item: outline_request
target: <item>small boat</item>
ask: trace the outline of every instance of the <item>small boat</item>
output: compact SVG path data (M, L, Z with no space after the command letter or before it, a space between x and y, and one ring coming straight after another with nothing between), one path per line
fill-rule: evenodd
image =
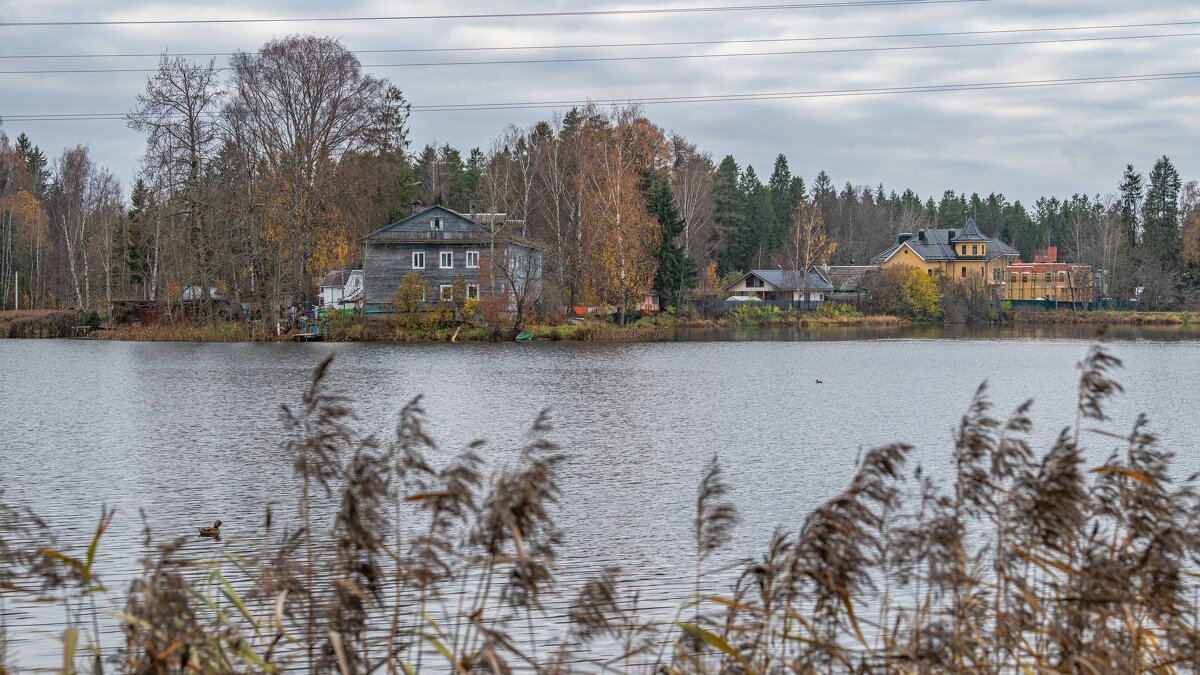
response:
M526 331L522 331L515 336L515 341L521 342L528 341L532 341L534 337L533 333L527 330Z
M203 537L220 538L220 533L221 521L217 519L212 527L204 527L198 528L199 532L199 536Z

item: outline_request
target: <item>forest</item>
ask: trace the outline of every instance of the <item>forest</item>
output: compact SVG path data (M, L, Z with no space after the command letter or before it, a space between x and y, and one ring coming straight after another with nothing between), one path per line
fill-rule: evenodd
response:
M410 105L397 84L364 72L357 58L334 38L293 35L235 55L228 68L166 55L134 101L126 124L144 134L146 144L140 170L126 185L82 144L49 155L25 132L10 140L0 125L0 309L76 308L105 314L117 300L164 300L215 295L261 306L269 316L290 305L309 306L324 272L362 264L359 237L407 215L413 203L441 204L463 212L504 213L546 251L542 305L637 303L648 289L660 291L664 306L682 308L693 296L717 293L720 278L751 268L795 266L798 237L815 229L830 242L816 263L864 264L903 232L960 225L972 216L984 232L1015 246L1028 261L1037 250L1056 244L1066 259L1105 271L1109 295L1147 309L1194 307L1200 299L1200 187L1184 179L1165 155L1144 174L1132 165L1093 195L1046 196L1028 205L999 193L945 191L941 196L846 182L841 187L823 170L806 182L781 153L767 175L729 155L717 160L681 133L658 127L639 107L582 107L527 126L505 125L486 148L458 149L447 143L413 146L409 121Z

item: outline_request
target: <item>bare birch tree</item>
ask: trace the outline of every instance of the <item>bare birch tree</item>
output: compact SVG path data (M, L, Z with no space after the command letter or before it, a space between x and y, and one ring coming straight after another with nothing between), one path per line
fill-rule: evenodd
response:
M825 264L839 245L828 238L821 209L801 202L793 213L793 221L789 229L784 243L783 254L785 274L797 274L805 304L810 301L809 280L809 271L818 265Z
M188 286L195 284L201 289L205 316L212 320L212 298L208 290L214 285L216 258L212 229L212 206L205 174L220 146L221 132L218 115L225 93L219 82L214 60L202 65L164 54L160 58L158 71L148 78L144 92L137 96L137 108L127 116L127 123L133 129L147 133L147 144L142 170L154 172L169 185L171 200L178 216L187 224L182 234L191 254L184 282Z

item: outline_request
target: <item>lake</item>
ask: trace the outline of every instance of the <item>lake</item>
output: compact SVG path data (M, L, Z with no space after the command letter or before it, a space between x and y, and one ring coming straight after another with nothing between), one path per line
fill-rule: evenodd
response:
M566 588L606 565L619 564L650 606L666 615L686 597L692 567L691 526L697 484L708 458L719 454L743 520L725 562L760 553L775 526L797 531L807 513L846 485L861 449L897 441L914 444L913 459L935 478L949 475L952 431L979 383L987 379L1000 415L1033 397L1036 445L1042 452L1074 417L1076 366L1088 347L1087 329L1047 329L1016 333L1005 331L749 331L732 340L658 343L404 344L215 344L0 340L0 484L7 502L33 508L78 552L85 545L103 505L117 508L117 518L101 548L101 573L114 589L138 567L143 527L139 510L158 537L173 538L220 517L230 546L257 536L268 503L285 519L295 512L292 460L280 446L279 405L297 401L313 367L328 354L336 354L329 383L350 399L364 426L388 437L400 407L420 393L429 416L429 430L446 456L480 437L490 441L482 454L498 462L512 457L539 410L549 409L556 428L552 436L569 453L562 474L563 500L556 517L566 536L559 556ZM1200 470L1194 418L1200 406L1200 339L1180 330L1128 329L1115 332L1111 348L1127 365L1117 376L1127 391L1110 406L1114 431L1126 432L1140 411L1150 415L1151 427L1178 456L1177 476ZM12 658L22 666L54 664L62 610L51 613L29 605L3 605ZM1091 443L1093 462L1108 454L1112 441ZM217 546L199 541L187 550L205 556Z

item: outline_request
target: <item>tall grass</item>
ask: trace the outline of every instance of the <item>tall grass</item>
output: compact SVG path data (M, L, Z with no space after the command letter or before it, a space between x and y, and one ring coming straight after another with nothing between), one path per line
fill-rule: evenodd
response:
M1200 499L1192 477L1177 483L1168 452L1139 417L1126 435L1103 431L1106 402L1121 389L1112 376L1121 363L1099 344L1081 361L1075 417L1040 455L1030 443L1029 401L1006 416L995 416L985 385L975 393L952 438L952 479L940 486L909 461L912 448L898 443L863 452L848 487L813 510L796 533L778 529L762 553L743 564L727 594L706 594L700 579L712 571L712 554L726 546L739 517L715 457L699 480L694 523L695 592L679 599L675 621L652 621L616 568L604 568L577 593L562 634L541 632L561 570L555 558L561 535L554 521L563 451L549 439L549 417L539 414L512 462L489 466L474 443L439 464L419 398L402 409L390 439L363 435L348 402L327 388L328 359L318 367L298 406L284 408L283 419L299 485L297 529L277 529L268 510L263 550L255 556L202 561L184 558L181 539L158 544L123 594L122 644L106 644L84 610L104 587L91 571L112 512L105 512L86 555L76 558L59 551L45 525L29 512L0 509L0 601L35 596L63 603L69 616L63 637L64 670L132 672L273 672L284 669L339 673L622 671L668 673L892 672L1077 673L1197 672L1200 652L1192 587L1200 554ZM1117 446L1100 465L1087 467L1085 445L1091 441ZM319 522L312 508L318 498L337 504L331 521Z
M136 325L123 324L111 326L97 333L100 339L131 341L225 342L272 341L287 339L286 333L283 337L275 335L274 330L262 325L238 322L193 323L185 322L165 322L156 324Z

